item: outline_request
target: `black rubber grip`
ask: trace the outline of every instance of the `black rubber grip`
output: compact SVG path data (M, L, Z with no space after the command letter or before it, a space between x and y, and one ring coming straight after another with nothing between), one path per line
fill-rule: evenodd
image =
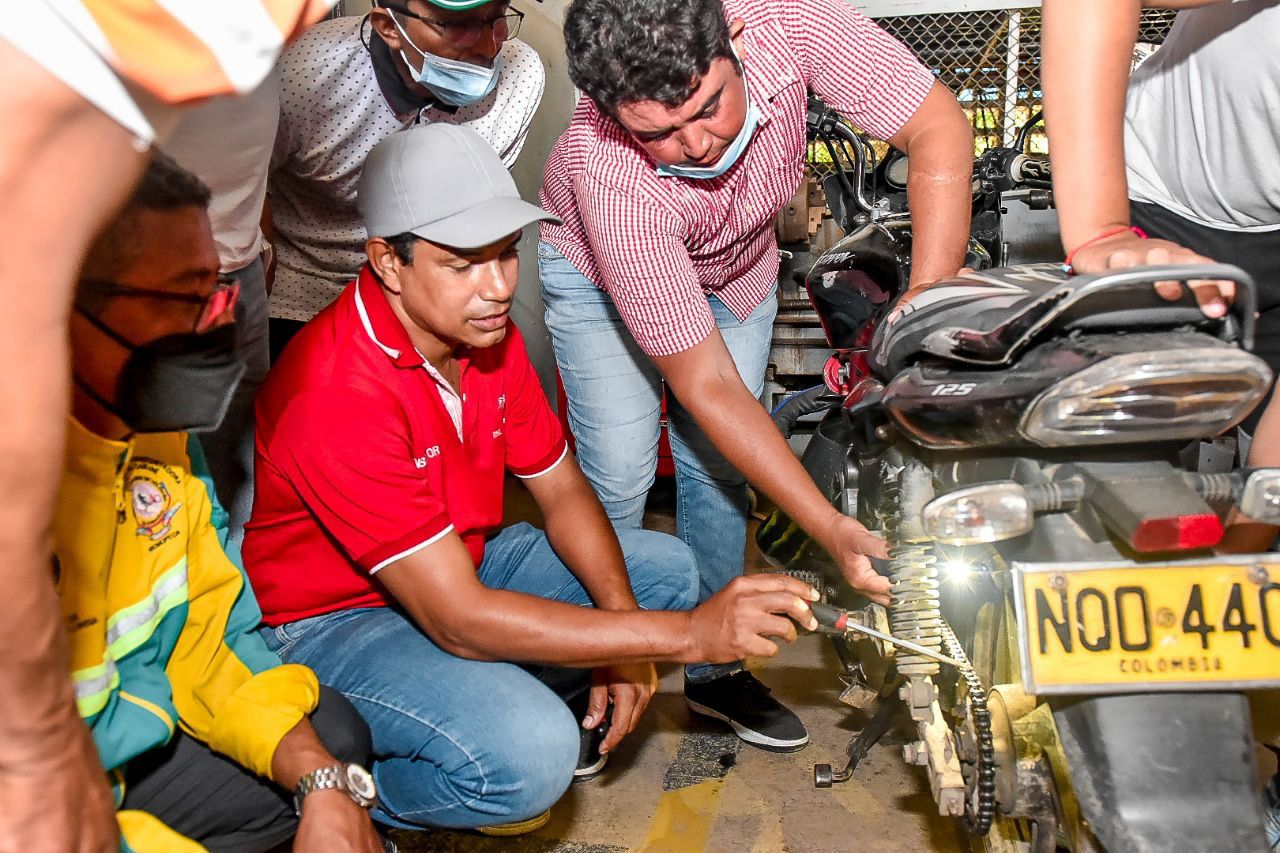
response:
M838 621L846 612L831 605L820 602L811 602L810 608L814 616L817 620L820 626L832 629L836 627Z

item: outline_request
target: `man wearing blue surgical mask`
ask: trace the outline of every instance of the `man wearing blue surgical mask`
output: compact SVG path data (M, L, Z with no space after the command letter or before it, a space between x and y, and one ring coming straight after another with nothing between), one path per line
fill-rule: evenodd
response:
M277 253L270 304L272 353L276 356L293 333L334 299L363 263L365 232L356 207L356 187L364 160L375 144L398 130L418 124L444 122L469 126L489 142L510 169L520 151L543 92L544 71L536 51L517 39L524 14L503 0L379 0L369 15L326 21L311 30L281 57L281 115L268 186L270 224Z

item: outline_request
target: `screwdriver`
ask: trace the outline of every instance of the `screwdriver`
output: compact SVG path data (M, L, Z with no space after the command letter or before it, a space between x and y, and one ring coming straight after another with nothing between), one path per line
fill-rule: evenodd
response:
M864 625L852 618L849 612L822 602L811 602L809 606L820 628L832 633L859 632L937 661L959 668L963 667L962 662L910 641L901 639Z

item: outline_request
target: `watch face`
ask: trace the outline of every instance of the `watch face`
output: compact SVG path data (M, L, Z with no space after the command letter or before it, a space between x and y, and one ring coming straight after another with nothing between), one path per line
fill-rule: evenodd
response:
M359 765L353 764L348 764L345 769L345 775L349 790L359 797L372 803L377 797L376 787L371 773Z

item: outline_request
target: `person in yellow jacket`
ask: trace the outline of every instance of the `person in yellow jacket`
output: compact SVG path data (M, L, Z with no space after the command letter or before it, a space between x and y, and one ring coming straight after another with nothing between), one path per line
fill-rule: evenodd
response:
M123 210L91 246L77 286L70 326L73 397L61 491L55 513L53 571L68 634L76 705L90 729L114 790L125 851L268 850L297 833L296 850L383 851L367 812L377 797L372 776L360 766L370 750L368 729L341 695L320 686L310 668L282 664L255 632L261 614L242 572L224 550L223 512L216 502L197 444L186 431L216 427L243 368L233 357L236 284L218 280L218 259L206 212L208 188L158 152Z
M266 76L284 43L329 12L335 0L236 0L232 2L173 2L169 0L27 0L4 3L0 24L0 170L0 362L9 367L0 384L0 584L5 593L6 617L0 621L0 788L5 794L0 816L0 850L110 853L120 846L113 805L90 734L76 714L67 669L67 638L60 624L57 597L47 571L53 513L63 458L70 381L67 323L76 273L89 244L128 195L144 167L151 142L162 141L189 103L251 91Z

